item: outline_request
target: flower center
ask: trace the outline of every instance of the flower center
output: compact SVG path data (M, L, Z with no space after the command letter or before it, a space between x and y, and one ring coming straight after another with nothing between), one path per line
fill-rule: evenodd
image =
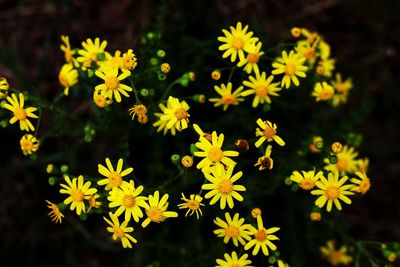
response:
M343 171L346 170L348 165L348 161L347 160L343 158L339 158L338 162L337 163L337 167L339 171Z
M324 100L328 100L332 97L333 93L333 91L327 90L323 90L320 94L320 99Z
M240 235L239 229L237 227L230 225L225 229L225 235L231 237L236 237Z
M69 85L68 80L65 74L61 73L60 73L59 77L59 81L62 86L64 87L68 87Z
M114 186L119 186L121 184L122 180L122 178L120 174L116 172L111 172L109 175L108 179L111 185L112 184Z
M188 114L186 110L182 108L178 108L175 112L175 115L178 120L180 120L188 118Z
M261 86L258 86L254 88L255 92L256 95L259 96L266 96L268 93L268 87L263 85L259 85Z
M121 238L125 236L125 233L121 228L114 226L113 229L114 234L118 237Z
M255 235L256 240L260 242L264 242L262 241L266 240L267 236L266 230L264 229L260 229L260 231L259 229Z
M261 166L265 168L268 168L268 170L271 166L272 160L268 157L266 157L262 159L260 163Z
M263 136L264 134L265 138L270 139L274 137L276 133L274 129L271 127L267 126L263 132Z
M253 63L253 64L258 62L259 60L259 56L258 54L254 54L250 53L249 55L248 53L247 59L249 63Z
M236 49L237 50L241 50L244 46L244 42L243 38L239 37L235 37L232 42L232 47Z
M369 190L371 186L370 181L367 177L366 179L363 179L360 184L359 189L362 194L364 194Z
M88 202L91 207L95 207L96 209L97 205L96 200L94 196L95 195L91 195L88 201Z
M342 252L338 250L339 251L336 251L332 252L330 256L331 260L332 263L335 264L340 263L343 255L342 256Z
M210 133L204 133L203 137L210 142L212 142L212 134Z
M335 200L339 197L340 193L340 190L335 186L328 186L326 189L325 196L330 200Z
M127 195L123 197L123 205L127 208L131 208L135 206L136 202L136 200L134 196L130 195Z
M233 263L229 266L232 267L240 267L243 266L237 263Z
M189 200L187 203L187 207L192 210L194 211L199 209L200 206L198 201L194 200Z
M106 100L104 96L100 95L96 95L94 99L95 104L99 107L104 108L106 104Z
M288 63L285 67L284 71L287 76L293 76L295 74L296 70L296 66L294 64Z
M148 216L151 220L151 221L156 222L160 223L163 219L162 211L158 208L151 208L147 211Z
M307 178L303 179L300 183L300 187L305 190L309 190L313 188L315 186L315 182L311 179L310 178Z
M215 162L219 162L222 158L223 157L223 153L221 149L216 147L214 147L210 149L208 153L208 157L211 161L215 163Z
M232 104L236 102L236 97L233 95L232 94L228 95L222 96L221 101L223 104L228 105Z
M337 91L341 93L345 93L347 91L347 87L345 83L337 83L336 87Z
M219 190L221 194L227 195L231 193L233 189L233 185L231 181L228 179L223 179L218 186L218 190Z
M309 59L313 57L315 53L315 52L314 48L310 48L304 53L304 57L307 59Z
M79 202L83 201L84 197L84 192L83 194L82 190L78 189L72 189L70 194L74 201L78 201Z
M108 89L112 90L116 90L119 86L119 81L117 77L107 77L105 80L105 84Z
M31 151L33 148L33 143L31 141L27 140L22 140L21 142L21 146L24 150Z
M90 54L90 60L96 62L97 60L97 53L94 52Z
M147 108L143 105L135 105L134 108L134 113L138 115L139 116L141 116L147 113Z
M27 116L25 111L22 107L18 107L16 108L15 108L14 112L14 116L19 120L25 120Z

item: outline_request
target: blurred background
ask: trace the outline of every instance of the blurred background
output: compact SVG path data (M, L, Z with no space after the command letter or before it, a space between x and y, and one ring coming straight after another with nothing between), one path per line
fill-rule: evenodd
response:
M251 0L195 1L176 0L164 1L77 1L0 1L0 75L6 78L12 87L39 91L42 97L51 98L59 93L58 74L64 59L59 47L61 34L69 35L73 47L80 47L80 42L88 37L108 40L108 50L138 49L142 37L149 31L161 31L164 49L179 58L174 61L189 67L198 65L190 60L197 51L214 47L213 53L217 53L216 38L222 29L241 21L249 26L257 36L265 36L272 44L289 38L290 29L295 26L304 27L320 32L331 46L333 55L337 60L336 68L347 76L351 76L358 92L350 95L350 105L364 105L368 115L359 120L354 131L363 135L363 143L359 149L361 155L370 158L369 176L373 179L371 191L358 202L346 208L342 218L349 226L349 233L355 238L385 241L400 241L400 180L399 111L400 95L398 91L400 62L400 2L388 0L379 1L345 0L260 1ZM89 221L84 225L80 222L55 225L50 222L44 200L53 194L54 188L49 187L43 167L41 172L24 158L16 144L18 140L13 131L1 129L0 164L0 259L9 259L12 266L138 266L150 264L151 252L134 253L92 237L98 235L97 222ZM324 266L315 255L310 255L309 266ZM205 71L212 71L213 65L203 67ZM193 43L192 50L188 49L186 43ZM184 241L190 246L190 235ZM93 232L89 229L93 222ZM164 242L174 242L170 239Z

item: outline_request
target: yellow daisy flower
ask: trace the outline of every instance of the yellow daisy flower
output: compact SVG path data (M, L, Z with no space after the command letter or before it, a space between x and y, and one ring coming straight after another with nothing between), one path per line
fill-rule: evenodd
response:
M133 179L130 182L123 185L122 187L115 190L111 191L107 199L110 201L109 206L111 208L119 207L114 214L119 217L124 211L125 215L125 221L130 221L131 217L136 221L134 222L139 222L139 218L143 218L143 213L140 208L146 207L144 204L148 197L140 196L144 188L143 186L139 186L135 188Z
M294 171L290 177L290 179L298 184L300 188L307 191L312 189L315 187L315 183L319 180L320 180L323 175L322 171L315 172L315 170L311 170L313 171L301 171L301 173L298 171Z
M252 104L253 108L257 107L260 104L264 104L264 102L270 104L271 102L270 96L279 96L277 92L281 90L278 86L279 83L272 83L274 77L275 76L271 75L266 79L266 73L262 71L261 75L258 73L256 73L255 77L249 75L249 81L244 81L243 84L251 89L245 91L240 95L245 96L255 94Z
M249 230L251 229L251 224L245 224L245 219L239 217L239 213L235 213L232 218L227 211L225 214L225 221L217 217L214 221L215 224L220 227L220 228L213 231L215 235L223 238L223 241L226 245L230 239L237 248L240 244L244 246L247 241L251 239Z
M354 173L360 178L352 178L350 181L355 185L353 188L353 190L362 194L364 194L370 189L371 185L370 180L367 176L365 172L362 172L358 171Z
M349 265L353 260L351 256L347 255L347 247L343 245L340 249L336 249L335 246L335 242L332 240L328 240L325 247L324 246L320 247L320 251L322 256L331 264L334 266L343 264L344 265Z
M229 150L224 152L221 148L223 144L224 138L224 134L221 133L218 137L217 134L214 130L211 135L211 141L210 141L204 137L200 136L199 141L195 143L195 146L203 151L198 151L194 152L194 156L199 157L205 157L195 166L204 172L208 172L208 170L211 166L223 164L226 166L233 166L237 163L228 157L235 157L239 155L239 152Z
M240 101L241 102L244 101L244 98L241 98L241 93L243 89L243 85L238 88L232 93L232 83L229 82L227 85L223 84L219 86L215 85L214 88L217 93L222 97L220 98L210 98L209 101L211 102L215 102L214 105L216 107L223 105L223 110L226 111L229 106L232 105L238 105Z
M62 219L64 216L57 205L47 200L46 201L48 205L46 206L50 209L50 213L49 211L48 215L54 223L62 223Z
M363 159L359 159L358 162L358 171L367 173L369 165L369 158L365 158Z
M264 53L265 52L261 51L260 52L262 44L263 43L259 42L256 44L250 43L246 45L247 46L243 49L248 53L245 59L240 60L237 64L238 67L244 67L244 71L249 74L253 71L257 74L259 73L258 63L259 59Z
M345 184L348 179L347 175L343 177L339 180L339 172L333 172L335 173L330 172L327 179L323 176L321 176L320 180L315 183L319 189L312 190L311 193L313 195L319 195L321 196L315 201L315 205L321 208L327 203L326 208L329 213L332 209L333 202L338 210L343 210L341 205L340 200L347 204L351 204L351 200L346 196L355 194L350 191L354 185L350 184Z
M64 87L64 93L67 97L69 93L69 88L73 86L78 83L78 72L76 69L75 70L71 64L64 64L58 76L60 84Z
M64 55L66 63L72 64L75 66L77 65L76 61L73 57L73 56L75 53L75 51L71 50L70 42L69 40L69 36L61 35L62 45L61 43L60 48L64 53Z
M120 83L121 81L130 76L130 72L126 70L122 70L122 74L118 75L118 68L104 68L101 70L95 72L96 76L104 80L104 83L96 86L94 90L100 90L104 96L111 99L114 97L118 103L122 101L121 98L121 94L125 96L125 97L129 97L129 94L127 93L133 90L132 88L124 84Z
M98 54L104 52L107 45L107 41L103 40L100 44L100 40L97 36L97 38L95 38L94 43L91 38L87 38L86 42L82 42L82 45L83 49L78 50L78 54L80 55L77 59L77 61L81 63L84 70L91 67L91 63L93 62L97 63L98 59Z
M107 231L114 234L113 235L112 237L114 241L115 240L120 239L122 244L123 248L132 248L132 246L131 242L136 243L137 243L137 240L130 235L129 233L133 232L133 227L127 227L128 221L124 221L121 225L119 222L118 217L110 212L109 211L109 216L111 219L111 221L105 217L103 217L109 226L107 227Z
M210 183L201 185L203 190L210 190L205 196L206 199L212 198L210 201L210 205L214 205L219 199L220 203L220 208L225 210L226 202L231 210L234 205L233 198L239 201L243 201L243 197L236 191L246 191L246 188L242 185L236 185L234 184L237 180L241 178L243 174L241 171L237 173L232 176L233 172L234 166L229 166L225 171L225 167L220 164L210 168L211 172L209 173L204 173L205 177Z
M98 62L99 67L98 70L101 71L105 70L106 71L110 68L117 69L121 67L122 65L122 61L121 52L122 51L116 50L113 57L110 53L105 54L105 60L100 62ZM128 69L127 72L128 70L130 74L130 72Z
M154 222L158 223L162 222L167 218L178 217L178 213L173 211L167 211L167 210L169 204L167 201L169 196L168 194L164 194L160 200L160 196L159 191L155 191L153 195L149 195L148 199L148 203L146 202L145 201L144 206L146 213L147 217L141 224L144 229L150 222Z
M13 95L7 97L8 102L3 105L4 108L9 110L13 113L13 117L9 120L10 124L13 124L19 120L20 130L27 131L34 131L35 129L34 127L28 118L38 118L38 116L33 113L38 109L34 107L32 107L24 108L24 95L21 93L19 93L19 102L15 93L11 94Z
M225 253L224 256L225 260L220 259L216 259L216 263L219 264L215 267L251 267L253 266L248 265L252 263L251 260L247 259L248 258L248 254L244 254L239 258L236 252L234 251L233 251L230 256L228 253Z
M222 56L224 58L230 57L231 62L235 61L237 57L241 60L245 59L244 50L247 44L254 43L258 41L258 37L252 37L254 32L247 32L248 28L247 24L243 29L241 22L238 22L235 29L233 26L230 26L230 32L224 29L222 31L225 36L219 36L217 40L224 43L218 47L219 51L225 51Z
M134 105L128 110L130 115L132 116L132 119L133 121L136 115L139 117L145 116L147 112L147 109L145 105L141 104L137 105Z
M137 59L135 54L134 54L132 49L129 49L127 52L122 55L122 63L121 68L123 69L132 70L136 68L137 64Z
M168 122L167 123L165 128L170 129L174 128L179 131L180 131L187 128L188 126L189 119L190 115L187 111L190 109L189 105L184 101L180 102L179 99L171 96L170 95L167 101L167 106L164 110L163 113L164 113L160 118L160 120Z
M357 162L356 158L358 155L354 148L346 146L343 146L343 150L339 153L336 154L338 160L336 164L330 164L328 158L325 158L324 161L327 165L323 168L328 171L335 172L339 171L341 174L352 173L353 173L358 170L358 160Z
M331 53L331 49L329 44L327 43L321 38L318 44L318 46L320 57L324 60L328 59L330 57Z
M335 93L332 99L332 104L333 106L337 106L343 103L347 102L348 95L353 86L351 78L349 78L344 81L343 81L340 73L335 74L335 80L332 80L332 84L335 90Z
M105 190L115 190L119 187L123 187L129 183L125 181L121 178L129 174L134 170L130 167L124 170L122 170L123 164L123 160L121 157L118 161L116 170L114 170L114 169L109 158L105 159L107 167L107 169L104 165L98 164L98 171L99 173L107 178L98 181L97 184L102 186L105 185Z
M30 155L37 151L39 148L39 141L37 138L30 134L26 134L20 139L20 143L21 149L24 155Z
M93 101L96 105L96 106L100 108L104 108L108 106L112 103L112 99L109 98L104 96L100 90L95 90L93 94Z
M6 98L8 94L9 85L7 81L4 77L0 77L0 100Z
M316 101L326 101L330 100L333 96L334 95L334 91L333 87L326 82L318 82L317 84L316 82L314 89L312 93L312 96L315 97Z
M276 133L277 128L276 124L269 121L263 121L263 120L259 118L256 122L261 129L259 128L256 129L256 137L260 137L255 144L257 148L261 146L264 141L267 140L267 142L275 141L278 145L283 146L285 145L285 143Z
M274 252L277 248L271 241L280 239L276 236L272 234L276 232L281 229L278 227L269 228L269 229L264 228L263 223L261 216L257 216L257 228L253 227L252 225L250 231L253 236L254 234L254 239L251 240L245 245L244 250L248 250L254 246L252 253L253 257L259 253L260 248L265 256L269 256L269 252L268 248L270 248Z
M317 73L322 76L330 78L331 77L333 72L335 69L335 59L324 59L326 60L321 60L318 62Z
M189 199L185 197L185 196L182 192L182 196L181 200L185 201L184 202L180 204L178 204L178 208L181 209L187 209L187 211L185 215L185 217L189 215L190 216L196 213L196 217L198 220L200 216L202 216L201 206L206 206L202 203L201 203L203 199L204 198L199 195L195 194L191 194Z
M63 194L68 194L69 196L63 201L66 205L70 204L70 210L76 209L77 215L80 215L82 211L86 213L84 200L89 198L98 191L96 188L90 188L91 183L92 182L88 181L84 183L84 179L82 175L77 178L72 178L72 182L68 176L63 176L67 184L60 184L62 188L59 192Z
M308 64L309 65L313 65L315 61L316 57L316 55L314 45L310 44L311 43L306 40L301 40L303 41L298 41L296 45L295 50L299 55L305 58Z
M266 149L265 154L264 156L258 158L257 163L253 166L259 166L259 169L260 171L266 169L272 169L273 167L273 159L269 156L271 156L272 148L271 144L270 146L269 144Z
M278 58L271 66L276 69L272 71L273 76L274 75L284 74L281 84L282 88L284 86L289 89L291 82L293 82L295 86L299 86L300 82L297 76L304 78L306 77L306 72L308 68L307 66L304 66L305 58L296 53L292 49L288 56L286 51L282 51L282 58Z
M101 196L98 194L92 194L88 200L89 206L89 208L87 212L91 212L89 211L93 208L97 209L98 208L102 205L102 202L96 200Z
M157 132L159 132L163 130L163 135L165 135L169 130L173 136L176 135L176 128L174 127L170 128L170 129L166 127L168 123L168 121L163 120L159 119L164 115L164 113L167 108L166 106L160 103L159 106L159 107L163 113L154 113L155 117L157 117L159 120L154 123L153 124L154 127L157 127Z

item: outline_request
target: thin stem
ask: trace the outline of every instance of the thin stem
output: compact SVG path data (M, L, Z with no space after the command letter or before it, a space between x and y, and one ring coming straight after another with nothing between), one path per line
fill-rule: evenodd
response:
M42 108L40 108L39 111L39 117L37 122L35 131L34 136L36 137L37 135L41 120L42 116Z
M233 74L236 68L236 67L235 65L232 69L228 78L228 83L231 81Z

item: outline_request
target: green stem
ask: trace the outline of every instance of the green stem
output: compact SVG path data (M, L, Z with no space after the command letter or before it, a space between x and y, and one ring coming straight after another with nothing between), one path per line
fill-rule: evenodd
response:
M40 108L39 111L39 116L36 126L34 136L36 137L37 135L41 120L42 116L42 108Z
M235 65L232 69L228 78L228 82L227 80L228 84L231 80L234 72L236 68L236 67Z
M169 92L175 84L178 84L181 78L180 76L179 78L172 82L166 89L161 99L163 100L164 99L168 96Z

